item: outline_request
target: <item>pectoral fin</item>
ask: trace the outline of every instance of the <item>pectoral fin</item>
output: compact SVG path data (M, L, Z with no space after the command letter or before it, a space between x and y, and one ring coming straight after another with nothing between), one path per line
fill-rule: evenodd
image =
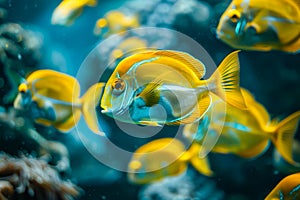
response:
M168 51L157 51L152 54L160 56L165 56L169 58L172 58L183 63L198 76L199 79L203 77L205 75L206 69L203 63L197 59L192 56L188 54L183 52L167 50ZM182 70L184 70L183 68Z
M158 103L160 96L160 92L158 88L162 85L162 80L155 80L152 82L147 84L147 85L143 90L138 96L139 97L141 97L144 101L146 105L146 106L150 107Z

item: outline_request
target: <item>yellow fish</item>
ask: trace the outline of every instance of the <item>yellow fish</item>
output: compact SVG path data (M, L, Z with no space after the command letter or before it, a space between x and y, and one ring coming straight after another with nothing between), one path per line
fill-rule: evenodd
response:
M98 83L90 87L86 93L81 99L79 98L80 92L80 87L76 79L72 76L51 70L37 70L30 74L27 78L25 82L20 84L18 88L19 92L14 102L14 108L30 112L30 116L34 119L36 123L42 124L46 126L52 126L59 130L59 131L66 132L73 128L79 120L82 112L89 128L96 133L102 134L98 128L97 116L95 116L95 108L100 99L93 99L92 96L100 97L104 83Z
M213 152L220 153L230 153L235 154L244 158L253 158L263 153L268 148L270 139L271 140L283 158L288 162L294 165L300 165L293 159L292 152L292 145L294 141L293 137L297 130L298 124L300 117L300 111L296 112L279 122L270 120L269 115L265 108L255 100L251 94L246 89L241 89L243 95L248 106L248 110L241 110L228 104L215 95L212 95L213 99L212 105L200 122L186 125L183 131L184 136L195 142L199 143L205 153L206 147ZM213 141L217 134L220 134L213 146L208 146L211 144L204 144L205 141ZM224 104L226 104L226 108L224 111Z
M183 52L167 50L149 50L142 52L133 54L120 61L116 68L107 82L105 88L101 101L102 113L124 122L156 126L166 124L174 125L191 123L203 115L211 103L210 93L214 93L218 95L229 103L240 108L246 108L244 101L239 88L239 70L238 51L232 53L226 57L217 69L208 80L201 80L205 73L205 67L202 62L188 54Z
M174 138L162 138L150 142L142 146L135 151L128 165L128 180L133 183L138 184L145 184L160 180L168 176L176 176L186 171L188 162L190 162L196 169L200 169L202 173L210 176L212 172L208 168L204 168L209 165L207 163L203 163L204 159L199 159L198 154L199 149L197 145L198 144L194 144L186 151L184 144L180 141Z
M290 175L281 180L277 185L268 195L265 199L266 200L295 200L300 199L300 173L297 173Z
M237 49L254 50L264 51L275 50L280 50L288 52L296 53L300 51L300 0L233 0L220 19L217 29L217 37L229 45Z
M69 26L73 24L76 18L80 16L85 6L96 6L97 2L97 0L63 0L55 9L52 15L51 22L53 24L61 25L65 25Z
M140 25L138 17L135 15L127 15L120 11L116 10L113 10L109 12L102 18L98 19L95 25L94 30L94 34L97 35L102 35L106 37L112 34L116 34L130 29L139 27ZM106 31L103 30L105 29Z

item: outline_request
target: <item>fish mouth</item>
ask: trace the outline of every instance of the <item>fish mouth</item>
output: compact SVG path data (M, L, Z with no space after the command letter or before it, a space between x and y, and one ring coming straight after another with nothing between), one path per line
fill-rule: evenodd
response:
M224 37L224 32L222 31L216 31L216 36L219 40L223 35Z
M219 39L228 38L228 34L227 34L223 31L221 30L217 30L216 33L216 38Z
M101 110L101 113L106 114L112 116L120 116L124 114L128 109L125 108L121 108L117 110L113 109L107 109Z
M128 107L124 107L124 108L116 110L110 109L106 110L102 110L101 112L111 117L116 120L123 122L134 124L137 122L132 118L132 117L130 113L130 109Z
M111 112L111 111L107 109L103 110L101 110L101 113L106 114L112 113Z

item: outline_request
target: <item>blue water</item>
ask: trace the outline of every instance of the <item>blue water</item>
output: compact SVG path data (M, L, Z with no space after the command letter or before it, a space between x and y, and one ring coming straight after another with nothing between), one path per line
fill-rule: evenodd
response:
M50 23L52 12L60 2L59 0L45 1L8 0L1 6L7 10L8 16L0 23L17 23L29 30L36 32L42 39L41 55L36 68L50 68L76 76L81 65L90 52L104 39L93 35L93 30L96 20L112 9L117 9L132 0L99 1L97 7L86 7L81 15L72 26L57 26ZM175 199L178 191L187 194L177 199L235 199L242 200L263 199L285 174L274 168L272 157L274 147L271 146L263 155L255 159L248 160L232 155L226 155L211 153L209 158L215 175L213 178L207 178L199 174L191 166L184 178L185 187L174 189L172 194ZM169 192L173 181L168 179L162 186L158 185L144 186L128 183L125 172L121 172L105 165L97 160L84 146L83 138L74 131L70 134L62 134L53 129L49 129L37 124L37 129L48 139L56 140L66 145L70 154L71 170L66 172L66 176L75 182L85 191L80 198L85 200L104 199L112 200L127 199L171 199ZM264 105L272 118L277 116L281 119L300 109L300 54L288 54L276 51L266 52L242 51L239 56L241 66L240 85L252 92L258 102ZM220 16L230 1L203 1L210 11L210 16L207 22L200 25L191 20L190 15L178 15L175 22L169 23L163 21L158 23L159 18L166 19L169 12L159 15L154 13L164 6L173 4L173 0L157 0L155 10L140 13L144 24L150 24L151 19L162 27L166 27L185 34L201 44L211 57L217 66L225 56L234 50L234 49L215 38L215 30ZM160 133L150 138L135 138L120 131L114 120L104 115L100 115L100 120L104 121L103 130L111 134L106 135L112 143L129 151L133 151L143 144L160 137L171 137L173 132L177 131L178 127L164 127ZM15 155L21 152L29 152L36 147L30 142L23 143L22 138L6 136L9 131L3 131L0 140L0 150ZM118 156L107 149L107 143L103 140L96 137L93 143L95 152L100 152L118 162ZM12 88L4 76L1 80L1 95L5 94ZM12 101L0 106L7 108L12 107ZM159 188L156 195L151 188ZM5 129L0 125L0 132ZM86 133L86 137L94 137ZM299 140L299 130L296 135ZM174 183L182 184L180 180ZM152 196L145 198L151 192Z

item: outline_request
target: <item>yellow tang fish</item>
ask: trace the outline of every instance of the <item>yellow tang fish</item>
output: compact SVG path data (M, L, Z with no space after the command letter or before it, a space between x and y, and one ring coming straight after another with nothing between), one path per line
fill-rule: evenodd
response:
M167 50L149 50L142 52L133 54L120 61L116 68L107 82L105 88L101 101L102 112L114 118L124 122L139 124L156 126L164 124L174 125L191 123L203 115L211 103L210 93L215 93L233 105L243 109L246 108L244 101L239 88L239 70L238 51L232 53L225 58L217 69L208 80L200 80L204 75L206 69L202 62L188 54L183 52Z
M280 50L288 52L296 53L300 51L300 0L233 0L220 19L217 29L217 37L232 47L240 49L266 51L273 50Z
M264 152L268 148L270 139L271 140L279 152L286 161L294 165L300 165L293 159L292 152L292 145L294 141L293 137L297 130L298 124L300 117L300 111L296 112L279 122L270 120L269 115L263 106L257 102L247 90L241 89L246 102L248 106L248 110L241 110L226 103L215 95L212 95L213 99L212 105L200 123L189 124L184 127L183 134L191 140L200 144L205 152L208 147L212 152L223 153L230 153L235 154L244 158L252 158L257 156ZM211 147L206 144L204 144L205 140L210 141L220 133L220 135L215 144ZM226 108L224 111L224 104L226 104Z
M104 83L98 83L90 87L83 97L79 99L80 91L80 87L76 79L72 76L51 70L37 70L30 74L27 78L25 82L19 85L19 92L14 102L14 107L17 109L25 110L29 112L34 120L38 123L47 126L52 126L59 130L59 131L66 132L73 128L79 120L82 112L89 127L93 132L103 134L99 132L97 118L94 110L100 99L94 99L89 97L94 96L100 97Z
M112 34L116 34L130 29L139 27L140 25L139 20L137 16L131 14L129 15L117 10L113 10L105 14L104 18L102 18L98 19L95 25L94 30L94 34L97 35L102 35L106 37ZM103 31L105 29L108 31Z
M282 179L277 185L268 195L265 199L266 200L295 200L300 199L300 173L297 173L290 175Z
M198 154L199 149L197 145L198 144L194 144L186 151L184 144L180 141L174 138L162 138L150 142L142 146L135 151L128 165L128 180L133 183L138 184L145 184L160 180L168 176L176 176L186 171L188 162L190 162L196 169L200 169L202 173L204 173L209 176L212 172L207 168L203 168L209 165L207 163L203 163L204 159L199 159Z
M73 24L76 18L80 16L83 10L83 7L86 6L96 6L97 2L97 0L63 0L55 9L52 15L51 22L53 24L62 25L66 26L65 25L69 26Z

